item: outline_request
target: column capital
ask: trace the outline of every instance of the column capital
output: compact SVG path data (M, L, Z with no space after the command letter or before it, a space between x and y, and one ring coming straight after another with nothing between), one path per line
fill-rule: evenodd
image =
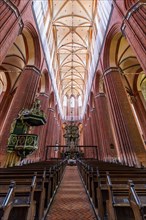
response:
M52 108L48 108L48 111L54 112L54 109Z
M112 72L117 72L121 73L121 71L119 67L110 67L104 71L104 76Z
M33 65L27 65L25 66L23 71L28 70L32 70L36 72L36 74L39 74L40 76L41 72L40 69Z
M95 99L99 97L106 97L105 93L99 93L93 97L95 98Z
M43 96L49 98L51 96L47 94L48 93L42 92L38 94L40 95L38 96Z
M94 107L90 109L90 113L91 112L95 111L95 107Z

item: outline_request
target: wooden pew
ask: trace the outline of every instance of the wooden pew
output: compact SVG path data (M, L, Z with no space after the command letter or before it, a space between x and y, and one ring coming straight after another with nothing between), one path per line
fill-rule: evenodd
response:
M36 203L36 209L35 220L41 219L44 213L43 214L45 207L45 201L47 201L46 208L52 196L55 189L55 185L52 186L51 181L55 184L55 181L53 180L54 176L54 174L50 174L49 171L46 175L46 170L40 170L37 174L36 182L36 186L34 192L34 199ZM22 172L22 170L19 170L19 173L18 171L13 173L12 171L10 172L3 173L3 175L0 175L0 183L4 186L8 185L10 180L11 179L15 180L17 184L17 189L19 186L19 190L21 188L22 190L30 185L31 183L33 172L35 170L29 171L31 170L25 170L25 172ZM50 193L51 189L53 191Z
M114 173L110 172L110 177L112 184L112 190L113 188L114 192L119 191L123 192L123 190L126 190L126 193L128 193L128 187L127 182L129 178L133 178L135 181L137 189L142 188L144 184L146 181L146 177L144 178L141 177L143 176L136 174L134 176L133 172L132 174L129 173L126 177L126 174L122 173ZM97 194L98 206L99 214L102 218L107 215L106 212L107 212L106 205L106 200L109 200L109 196L110 194L108 189L108 185L106 182L106 177L104 173L100 174L97 174L98 187L97 188ZM107 174L107 179L109 176L109 174Z
M122 192L124 197L126 194L126 198L125 201L128 201L128 187L127 182L129 178L131 178L135 180L136 184L136 188L140 191L142 186L146 181L146 169L142 169L131 167L123 166L116 164L116 166L114 166L114 164L109 165L111 164L103 162L102 163L91 160L91 164L89 160L87 165L83 163L85 162L82 161L78 163L79 170L82 176L83 176L84 182L86 185L86 187L89 192L90 197L92 197L92 201L93 201L95 206L98 210L98 214L102 220L108 216L106 214L111 215L111 213L109 214L109 208L107 213L107 208L109 204L112 204L111 199L109 203L109 189L108 191L106 172L108 169L110 172L110 177L111 177L114 188L114 193L117 193L117 197ZM88 168L90 167L89 163L90 164L94 167L92 168ZM127 205L130 207L130 204ZM97 170L97 166L98 164L98 168ZM117 188L115 191L115 187ZM123 194L126 193L125 195ZM115 206L116 208L116 203ZM130 220L130 215L129 218Z
M14 195L15 189L15 182L13 181L12 180L9 186L8 192L6 193L1 191L3 190L0 190L0 219L3 220L7 220L9 217L10 212L13 206Z
M109 174L107 174L107 180L108 194L108 198L106 201L108 217L109 220L134 220L134 215L130 206L128 199L128 190L120 184L120 186L115 189L112 184Z
M36 184L36 175L35 173L32 179L31 185L17 185L17 182L16 185L15 190L15 194L13 198L13 206L9 214L8 220L12 220L16 219L27 220L34 219L35 211L35 202L33 198L34 196L34 192ZM7 186L2 183L2 185L0 186L1 188L1 193L5 193ZM3 187L1 187L1 186L3 185ZM0 183L1 185L1 181Z
M134 185L133 181L131 180L128 181L129 185L129 202L134 214L135 219L142 220L146 219L146 186L142 188L141 187L141 191L136 191Z
M31 184L31 178L33 174L33 173L37 171L37 175L35 187L33 195L33 198L35 202L34 211L34 217L32 215L31 218L36 218L34 219L36 220L40 220L43 216L44 218L44 213L50 203L51 202L57 187L61 180L62 176L66 163L65 161L55 161L51 161L51 163L48 163L48 161L46 162L39 163L41 162L39 162L35 164L29 164L19 167L17 166L9 168L1 168L0 177L0 184L7 186L10 179L15 179L15 180L17 184L17 188L16 193L20 187L22 191L26 191L25 188L28 188L28 185ZM14 204L15 208L16 204ZM53 164L58 163L55 165ZM14 207L13 210L14 212Z
M133 211L131 207L128 199L129 193L127 182L128 177L120 177L120 175L115 179L111 178L110 179L109 173L107 173L107 177L108 195L108 199L106 202L107 206L107 210L109 218L110 219L117 219L119 220L124 218L125 220L134 219L134 215ZM146 188L145 184L146 182L146 178L141 177L137 174L135 177L132 175L136 184L135 183L136 186L137 196L144 196L144 191L146 192ZM146 198L146 194L145 195L145 200Z

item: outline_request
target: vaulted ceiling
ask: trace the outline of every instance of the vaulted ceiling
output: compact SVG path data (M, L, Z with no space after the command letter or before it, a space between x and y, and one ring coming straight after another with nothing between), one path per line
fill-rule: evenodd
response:
M63 119L66 115L70 116L71 100L75 100L75 108L74 115L79 116L83 118L86 108L90 91L92 86L92 82L95 74L100 52L102 47L108 23L112 8L112 0L101 1L97 0L49 0L45 1L43 0L37 1L34 0L34 10L44 50L48 68L59 109Z
M65 96L71 97L72 95L76 97L81 95L83 101L85 92L87 79L88 79L88 65L90 57L90 44L92 37L93 18L94 14L95 1L91 0L53 0L51 2L52 16L53 36L54 34L56 55L58 64L58 70L56 74L57 83L59 92L61 98Z

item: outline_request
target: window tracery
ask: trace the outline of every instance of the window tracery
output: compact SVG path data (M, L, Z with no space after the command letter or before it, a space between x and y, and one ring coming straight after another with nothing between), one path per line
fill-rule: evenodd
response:
M75 98L72 96L71 95L70 102L70 107L73 108L75 107Z
M66 107L67 107L67 96L64 96L63 102L63 106Z

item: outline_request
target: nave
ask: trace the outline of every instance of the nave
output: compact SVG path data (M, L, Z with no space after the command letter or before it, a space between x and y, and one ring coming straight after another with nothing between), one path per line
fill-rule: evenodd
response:
M69 218L77 214L79 215L76 220L80 218L92 218L90 207L92 207L98 220L146 220L146 48L145 32L146 28L146 0L0 0L0 9L1 17L0 26L1 30L0 35L0 220L47 220L56 217L59 213L59 220ZM66 208L72 207L70 217L66 216L70 212L59 212L59 206L65 206L64 199L59 200L61 194L70 198ZM76 182L80 182L78 171L84 187L74 187ZM73 180L71 186L66 186L66 182L70 175ZM73 207L74 196L78 196L83 193L74 204L80 208ZM76 161L72 168L68 163L69 159ZM87 212L80 212L84 205L88 205ZM87 195L88 199L83 200L81 206L76 204ZM75 195L74 188L81 192ZM71 192L65 193L72 187Z
M115 162L105 162L94 159L77 158L76 164L68 164L68 160L59 160L55 159L34 163L6 168L0 168L0 219L3 220L66 220L90 220L94 219L101 220L146 220L146 169L142 165L141 168L132 167Z
M46 220L92 220L96 219L95 215L93 211L90 203L81 180L79 174L78 170L76 166L67 166L61 183L52 205L48 214Z

